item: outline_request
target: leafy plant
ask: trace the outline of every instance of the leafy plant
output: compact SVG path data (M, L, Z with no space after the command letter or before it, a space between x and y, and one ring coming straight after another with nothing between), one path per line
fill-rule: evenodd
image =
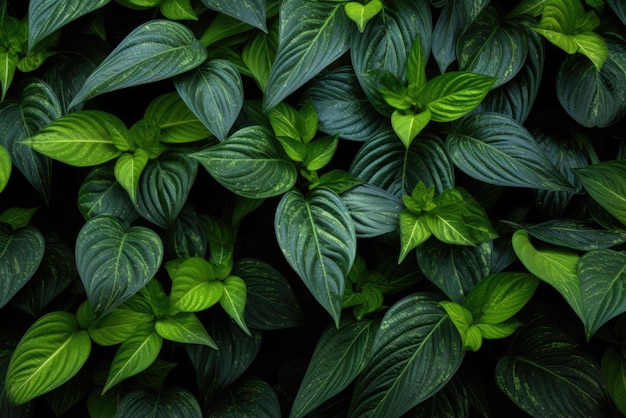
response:
M235 0L0 1L0 314L2 318L0 353L0 416L121 417L131 416L386 417L468 416L626 417L626 137L626 8L618 1L544 0L499 1L477 0Z

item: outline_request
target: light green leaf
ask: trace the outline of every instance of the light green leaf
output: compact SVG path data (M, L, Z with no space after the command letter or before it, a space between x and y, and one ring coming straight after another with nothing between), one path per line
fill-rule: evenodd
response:
M240 34L245 33L254 29L253 26L222 13L218 13L199 38L200 42L203 46L207 47L218 42Z
M268 34L260 33L251 40L245 44L242 50L241 57L256 83L262 91L265 91L274 59L278 48L278 39L276 30L271 30Z
M349 417L381 417L400 416L422 401L439 391L452 377L462 362L463 357L462 342L451 320L432 294L418 293L406 297L397 302L387 311L375 336L369 361L356 383L351 400Z
M428 56L425 55L422 47L420 38L419 37L414 40L407 60L406 73L406 77L410 91L418 91L425 85L427 80L426 75L426 67L428 60Z
M351 23L344 12L342 3L312 2L305 0L286 0L281 3L279 15L279 36L277 53L269 77L265 94L263 98L263 109L268 112L279 103L347 51L352 31ZM301 18L306 15L306 19Z
M276 236L280 247L287 261L296 272L316 299L338 325L341 312L341 306L345 284L345 280L354 260L356 252L356 237L353 223L345 206L338 195L330 190L322 187L316 187L305 197L297 190L291 190L283 196L276 210L274 225Z
M6 376L6 387L10 400L17 404L22 404L63 384L76 374L88 359L91 348L91 343L87 330L81 330L72 314L65 312L54 311L43 316L33 323L22 337L11 357Z
M591 60L597 71L600 71L608 56L608 49L606 41L600 35L590 31L574 34L573 39L578 48L577 51Z
M512 318L504 322L497 324L489 324L479 323L474 325L480 332L483 339L498 339L505 338L511 335L521 327L522 323L514 318Z
M90 219L80 230L76 242L76 265L84 287L93 310L96 315L103 315L118 306L137 292L152 278L160 266L163 255L163 245L159 236L153 231L145 227L139 226L130 227L123 221L108 214Z
M17 68L18 57L17 54L3 48L0 51L0 85L1 89L0 93L0 103L3 101L10 86L14 77L15 72Z
M609 395L617 407L621 414L626 415L626 360L623 355L617 347L611 347L602 355L601 368L602 372L607 384Z
M94 342L103 346L109 346L119 344L123 342L134 333L138 326L148 323L153 323L155 318L149 305L141 298L137 297L133 297L108 313L93 320L89 325L89 333ZM88 302L85 307L91 309Z
M131 150L135 150L134 147L139 148L145 152L150 159L158 158L166 149L164 145L160 143L160 127L156 120L151 118L143 118L132 125L129 131L129 142L131 145Z
M55 31L68 23L90 12L100 8L107 4L111 0L89 0L77 2L70 2L62 0L34 0L29 3L28 14L28 50L32 51L35 46L42 40Z
M225 14L255 27L267 33L266 18L266 0L231 0L228 2L224 2L220 0L202 0L202 3L208 8Z
M109 113L96 110L84 110L67 114L57 119L31 137L24 139L23 143L40 153L69 165L81 167L99 165L115 158L121 153L116 144L128 135L128 130L120 119Z
M160 129L159 141L163 143L186 143L196 141L210 137L211 133L186 105L178 93L173 92L160 95L149 104L144 113L144 118L155 120Z
M198 17L191 4L189 0L164 0L159 7L160 12L167 18L171 20L198 20Z
M168 340L186 344L202 344L217 349L217 346L204 327L202 323L194 313L183 312L173 316L169 316L157 319L155 325L156 332L162 337Z
M160 352L163 340L155 331L153 323L148 323L138 327L132 335L121 344L113 358L105 386L102 390L102 395L114 386L127 378L135 375L148 368L156 359Z
M351 20L355 22L360 32L363 33L364 29L368 22L382 10L383 6L381 0L371 0L364 4L353 1L345 3L344 8L346 14Z
M402 262L409 252L423 243L432 235L432 233L429 228L426 217L422 215L417 215L407 209L403 209L400 213L399 218L400 243L401 245L398 263Z
M316 171L321 169L327 165L333 157L337 148L339 140L338 136L329 136L317 139L307 144L307 148L306 155L303 162L307 170Z
M285 157L280 147L275 141L271 132L260 126L249 126L238 131L225 141L216 146L205 149L192 154L215 179L226 188L239 195L250 198L264 198L280 195L292 188L295 183L297 175L296 170L292 162Z
M194 395L186 389L175 387L166 387L159 390L145 388L137 389L125 394L120 402L116 412L116 416L127 417L136 417L144 415L148 410L151 418L185 417L186 418L202 418L203 414L200 406Z
M148 154L143 149L139 148L132 152L125 152L118 158L115 164L114 173L116 179L128 194L132 202L137 202L137 190L140 176L149 159Z
M181 24L170 20L153 20L144 23L133 31L125 38L121 42L89 76L70 104L70 108L77 104L107 92L166 79L190 70L196 67L206 60L208 53L188 28Z
M278 104L268 112L267 116L276 137L281 138L288 138L300 143L304 143L300 135L298 128L298 120L301 118L298 112L294 107L284 102Z
M464 350L478 351L482 344L482 336L473 325L474 320L471 312L462 305L451 301L443 301L439 303L444 309L456 328L462 341Z
M224 280L223 291L222 295L219 301L224 310L239 326L247 334L251 336L250 330L249 330L244 318L245 307L247 299L247 287L244 280L237 276L231 275Z
M243 105L243 87L241 77L236 66L228 60L217 59L207 61L196 68L176 78L174 82L177 92L196 117L221 141L225 140Z
M358 321L347 315L341 320L338 328L331 326L327 327L318 340L306 372L301 382L290 413L290 418L301 418L347 387L358 375L363 369L369 360L369 354L377 327L378 322L373 320Z
M598 250L589 252L582 256L578 265L578 275L580 280L583 303L583 318L587 340L593 336L603 324L626 311L626 253L609 250Z
M221 299L224 289L223 281L215 280L215 274L213 266L201 257L191 257L183 261L177 266L175 270L170 270L170 263L166 266L172 280L172 286L170 299L173 308L185 312L197 312L207 309L217 303Z
M432 116L430 111L427 109L418 113L417 114L410 110L394 110L391 116L391 124L396 134L401 140L404 145L408 148L417 135L423 130L430 121Z
M556 289L565 299L577 315L583 320L585 309L583 298L581 284L577 272L577 268L580 258L576 253L565 250L539 250L535 249L529 239L527 231L522 230L518 230L513 234L512 243L516 255L529 272Z
M626 176L626 161L622 160L615 160L613 161L606 161L586 167L575 169L575 173L582 183L585 190L596 202L621 222L626 225L626 184L623 180Z

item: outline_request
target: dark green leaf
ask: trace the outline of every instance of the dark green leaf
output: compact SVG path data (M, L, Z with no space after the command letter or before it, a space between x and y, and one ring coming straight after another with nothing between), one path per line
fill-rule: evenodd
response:
M218 182L233 192L244 197L259 199L279 195L292 188L295 183L297 174L293 163L285 157L281 148L275 141L271 132L260 126L251 126L239 130L221 144L192 154Z
M316 299L338 324L341 312L341 304L344 292L345 280L354 260L356 252L356 237L353 223L347 209L338 195L330 190L318 186L305 197L297 190L291 190L284 195L277 208L274 223L276 237L286 259L299 276Z
M171 387L160 390L138 389L126 394L122 399L116 412L116 416L127 417L136 417L144 415L149 411L150 417L155 418L186 417L184 418L202 418L202 412L199 404L194 395L187 390L182 388Z
M15 230L28 226L30 223L32 218L38 210L40 208L18 208L14 207L3 210L0 214L0 223L4 223L8 224Z
M462 343L457 331L449 317L431 294L419 293L405 297L391 307L386 313L374 338L371 357L357 382L354 390L350 408L350 417L368 416L373 417L400 416L422 401L436 393L447 383L457 370L463 358Z
M270 110L348 50L352 28L351 23L345 14L341 3L314 2L303 0L286 0L281 3L279 15L279 36L277 53L268 79L266 93L263 98L263 107L266 111Z
M206 60L208 54L205 48L195 38L192 32L182 24L168 20L154 20L143 23L126 37L120 43L94 71L87 79L81 90L77 93L69 107L90 99L104 93L137 85L154 82L175 76L196 67Z
M91 383L89 374L83 369L72 378L65 384L64 384L45 395L46 402L51 408L57 416L61 416L77 405L88 393L90 389Z
M601 365L603 375L607 383L609 395L619 410L623 415L626 414L626 359L620 350L615 346L610 348L603 354Z
M174 20L198 20L198 17L191 4L190 0L165 0L160 4L159 9L164 16L169 19Z
M607 5L609 6L618 17L625 26L626 24L626 4L618 0L606 0Z
M439 391L432 397L421 403L409 412L408 416L415 418L466 418L470 417L470 404L468 390L459 378L455 376Z
M500 389L521 408L532 416L549 417L575 417L612 416L609 412L609 403L600 368L594 359L585 352L580 346L561 330L546 326L533 326L518 332L508 355L500 359L496 367L496 381Z
M626 242L626 232L622 231L611 231L604 229L600 229L589 222L563 219L556 219L533 225L529 225L524 227L530 235L547 243L560 246L568 247L576 250L587 251L602 249L606 249L622 243Z
M208 418L233 418L251 416L258 418L273 418L281 416L281 411L279 399L274 389L266 382L254 376L247 376L238 381L228 389L227 395L215 404L206 416Z
M101 315L107 313L137 292L151 279L160 266L163 255L163 246L160 238L155 232L145 227L138 226L130 227L118 218L106 215L90 219L81 229L76 240L76 265L93 310L96 315Z
M293 404L290 416L296 418L304 416L347 387L358 375L363 369L369 360L371 348L378 322L373 320L356 321L353 317L347 316L340 321L339 327L329 326L322 334L318 340L313 354Z
M175 258L200 257L205 257L207 253L207 241L200 217L192 206L187 203L183 208L170 228L167 243L167 249Z
M623 180L626 175L626 161L622 160L616 160L612 161L607 161L574 170L575 174L581 181L586 192L602 207L621 222L626 225L626 184Z
M202 0L202 3L208 8L225 14L253 26L266 32L267 31L266 18L266 0L230 0L229 2L225 2L218 0Z
M349 212L355 226L355 230L357 238L369 238L374 237L398 230L399 226L398 219L403 206L402 201L392 194L376 186L366 183L354 187L342 193L341 198Z
M243 89L241 77L237 68L233 63L220 59L209 60L196 68L176 78L174 83L179 95L197 118L221 141L225 140L243 105Z

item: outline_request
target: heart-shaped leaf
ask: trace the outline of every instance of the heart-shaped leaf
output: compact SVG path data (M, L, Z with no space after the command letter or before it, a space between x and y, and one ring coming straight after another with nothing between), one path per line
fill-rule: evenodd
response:
M166 266L172 280L172 286L170 300L173 308L185 312L196 312L204 310L219 302L224 292L224 285L222 281L216 279L216 275L213 267L209 262L202 258L198 257L191 257L183 261L172 271L170 262Z
M161 264L163 253L163 246L160 238L155 232L145 227L136 226L131 228L123 221L113 216L103 215L90 220L81 228L76 241L76 262L77 268L95 315L103 315L122 303L141 289L147 282L151 280Z
M316 187L305 197L297 190L291 190L283 196L276 210L274 226L277 239L283 253L292 268L296 271L311 293L338 325L341 312L341 305L346 279L356 255L356 237L353 224L347 209L337 194L330 190L322 187Z
M167 387L160 390L154 390L146 388L138 389L130 392L125 395L120 402L117 410L116 415L130 417L143 415L146 411L150 411L151 418L165 418L174 416L178 417L195 418L202 418L202 411L198 402L194 395L186 389L174 387Z
M35 228L31 226L14 231L8 224L0 223L0 307L6 305L11 299L28 281L35 273L43 258L45 250L45 241L43 235Z
M424 129L431 119L431 112L427 109L417 114L410 110L395 110L391 116L391 124L396 134L401 140L404 145L408 148L417 135Z
M346 14L351 20L355 22L360 32L363 33L366 25L369 21L381 11L383 6L381 0L371 0L365 4L352 1L345 3L344 7Z

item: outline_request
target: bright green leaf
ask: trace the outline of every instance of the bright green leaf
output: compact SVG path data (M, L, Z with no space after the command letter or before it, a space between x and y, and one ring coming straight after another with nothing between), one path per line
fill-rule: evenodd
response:
M149 159L148 154L143 149L139 148L132 152L125 152L118 158L115 164L114 173L116 179L128 194L132 202L136 202L137 198L137 193L139 178Z
M10 155L6 149L0 144L0 194L4 190L9 181L12 169L12 164Z
M600 71L608 56L608 48L605 40L599 35L594 32L586 32L574 34L573 39L578 48L578 52L590 59L598 71Z
M298 127L298 120L300 117L298 111L287 103L281 102L268 112L268 119L276 137L284 137L303 143Z
M195 312L207 309L218 302L222 298L224 287L223 282L216 280L214 268L209 262L199 257L191 257L183 261L173 270L170 269L171 263L167 265L168 271L172 280L171 301L172 307L183 312Z
M338 136L329 136L317 139L307 144L306 155L303 162L307 170L315 171L321 169L327 165L333 157L337 148L339 140Z
M89 328L89 333L94 342L100 345L105 346L120 344L133 334L137 327L143 324L154 322L154 315L149 310L149 306L140 307L136 306L141 303L141 299L136 297L130 299L108 313L97 318L90 323Z
M159 9L163 15L167 18L171 20L198 20L198 17L191 4L189 0L165 0L160 4Z
M163 143L184 143L196 141L210 137L211 133L198 118L194 115L181 98L179 94L173 92L160 95L149 104L144 113L144 118L155 120L159 127L160 131L159 141Z
M626 161L622 160L616 160L612 161L606 161L586 167L575 169L575 173L582 183L585 190L590 196L593 199L612 215L626 225L626 184L623 179L626 178Z
M0 48L0 85L1 89L0 93L0 104L4 99L6 94L11 84L14 77L15 72L17 68L18 56L14 53L1 47Z
M237 276L231 275L224 280L223 291L222 296L219 301L224 310L240 327L246 334L251 335L250 331L247 326L244 317L245 307L247 299L247 287L244 280Z
M427 109L415 114L412 110L394 110L391 116L391 124L396 134L401 140L404 145L408 148L417 135L423 130L430 121L432 117L431 112Z
M157 319L155 325L156 332L163 338L168 340L186 344L202 344L217 349L217 346L204 327L201 321L192 313L183 312L175 315Z
M129 131L129 141L132 146L131 150L134 150L135 147L140 148L146 153L150 159L155 159L165 151L165 146L160 143L160 127L156 119L150 118L143 118L132 125Z
M514 318L512 318L504 322L497 324L491 324L479 323L474 325L481 333L482 337L485 339L498 339L505 338L511 335L521 327L522 323Z
M401 247L398 262L402 262L411 250L417 247L426 241L432 234L428 226L426 217L421 215L417 215L406 209L400 211L399 220L400 241Z
M368 22L382 10L383 6L381 0L370 0L364 4L354 1L352 1L345 3L344 8L346 14L357 26L362 34Z

